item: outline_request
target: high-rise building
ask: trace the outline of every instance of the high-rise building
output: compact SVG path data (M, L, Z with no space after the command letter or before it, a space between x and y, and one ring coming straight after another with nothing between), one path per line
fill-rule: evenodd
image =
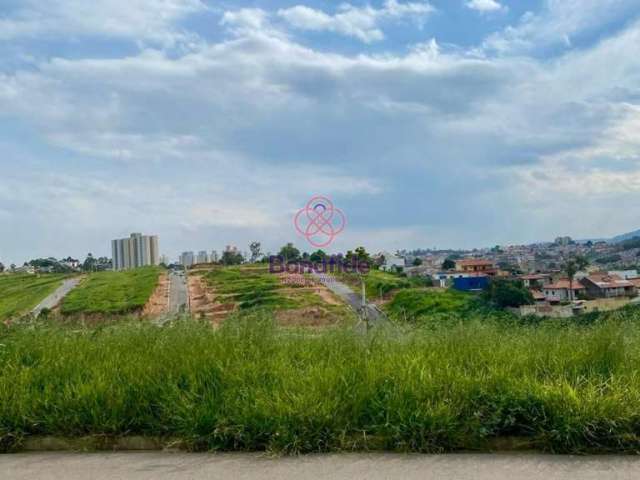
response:
M112 248L113 270L123 270L140 267L159 264L159 256L158 237L154 235L150 236L143 235L139 233L132 233L129 238L112 240Z
M180 264L187 268L191 267L194 263L194 254L191 250L187 252L183 252L180 256Z
M199 251L196 258L196 263L199 264L205 264L209 262L209 257L207 252L205 251Z
M210 261L213 263L217 263L219 259L219 258L218 254L216 250L213 250L210 255Z

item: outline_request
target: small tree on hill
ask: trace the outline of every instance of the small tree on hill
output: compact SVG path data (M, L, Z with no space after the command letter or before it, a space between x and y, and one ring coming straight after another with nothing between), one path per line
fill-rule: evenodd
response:
M287 262L292 261L299 260L300 256L300 251L293 245L294 244L290 242L283 246L279 252L279 256L283 257L284 261Z
M253 263L257 262L261 254L261 243L257 241L254 241L250 243L249 248L251 252L251 263Z

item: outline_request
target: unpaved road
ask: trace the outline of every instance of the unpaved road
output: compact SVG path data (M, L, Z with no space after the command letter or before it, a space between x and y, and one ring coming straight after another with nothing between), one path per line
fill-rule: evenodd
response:
M356 480L400 479L407 480L451 479L456 480L599 480L640 478L640 457L628 456L607 456L583 457L530 454L467 454L445 455L353 454L318 455L270 459L260 454L200 454L157 452L125 453L32 453L0 455L0 478L16 480L60 479L71 480L141 479L145 480L220 479L303 480L307 479Z
M40 302L32 311L33 316L38 316L42 310L46 308L50 310L56 307L61 301L72 289L76 287L81 280L81 277L74 277L63 281L62 285L56 289L53 293Z

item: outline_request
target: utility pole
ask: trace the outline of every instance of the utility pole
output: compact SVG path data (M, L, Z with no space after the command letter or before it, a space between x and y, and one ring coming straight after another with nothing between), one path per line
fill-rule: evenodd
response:
M368 316L367 312L366 293L364 278L361 274L360 276L361 284L361 306L360 310L361 314L361 319L364 323L367 334L370 328Z

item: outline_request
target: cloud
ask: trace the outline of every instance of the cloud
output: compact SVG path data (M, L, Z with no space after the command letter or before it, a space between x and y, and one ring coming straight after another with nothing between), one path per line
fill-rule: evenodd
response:
M468 0L465 5L470 9L485 13L488 12L493 12L502 10L507 7L503 7L498 1L494 0Z
M640 168L636 154L640 91L640 59L629 54L640 42L640 24L632 23L598 43L544 60L533 56L497 54L475 57L431 39L403 50L347 54L312 47L273 29L269 12L252 9L223 14L220 36L186 52L168 53L158 45L116 58L53 58L11 71L0 71L0 155L3 171L0 194L2 225L16 234L3 245L3 255L63 254L108 248L108 240L138 230L160 233L163 251L172 254L185 249L220 248L226 243L246 244L257 237L270 250L295 237L290 217L312 193L329 194L350 218L344 243L359 239L370 249L406 246L474 246L545 239L569 230L600 235L626 229L634 221L630 209L619 216L610 213L616 205L638 205Z
M485 41L483 46L486 51L504 54L525 54L554 47L565 48L573 46L573 38L580 39L598 31L605 31L617 22L624 18L629 19L638 18L638 5L636 0L545 0L543 7L539 12L526 12L515 26L509 26L502 31L491 34Z
M371 43L384 39L384 34L380 25L383 21L398 20L407 17L422 23L426 17L435 10L428 2L415 2L401 3L396 0L386 0L381 9L376 9L370 6L357 7L347 3L339 5L337 13L330 15L321 10L314 9L303 5L299 5L278 11L278 15L295 28L303 30L333 32L356 38L366 43Z
M23 0L19 6L0 17L0 39L7 40L26 38L84 36L99 36L156 42L163 44L170 44L186 35L174 26L179 21L192 14L204 11L207 7L199 0L93 0L89 2L82 0L52 0L44 2L37 0Z

